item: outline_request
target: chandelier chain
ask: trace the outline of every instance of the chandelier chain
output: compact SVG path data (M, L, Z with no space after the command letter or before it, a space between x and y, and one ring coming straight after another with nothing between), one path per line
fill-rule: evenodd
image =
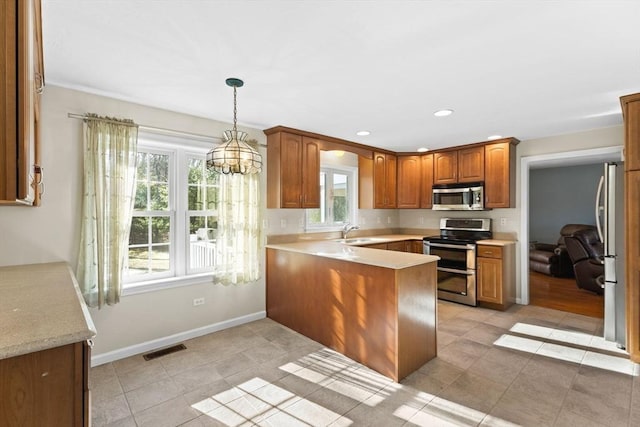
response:
M233 129L235 131L237 131L237 86L235 85L233 86L234 96L234 113L233 111L234 116Z

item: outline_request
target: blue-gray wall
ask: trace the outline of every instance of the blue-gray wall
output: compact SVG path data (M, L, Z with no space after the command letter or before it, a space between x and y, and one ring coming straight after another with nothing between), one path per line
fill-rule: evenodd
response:
M529 237L531 241L554 243L559 239L559 232L563 225L570 223L579 223L595 225L594 210L596 192L598 183L603 170L603 164L586 165L535 169L530 170L529 217Z

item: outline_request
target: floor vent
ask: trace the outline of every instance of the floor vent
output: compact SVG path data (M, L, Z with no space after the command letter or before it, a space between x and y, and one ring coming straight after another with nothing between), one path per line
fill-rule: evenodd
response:
M178 351L185 350L186 346L183 344L173 346L148 353L143 355L143 358L147 361L173 353Z

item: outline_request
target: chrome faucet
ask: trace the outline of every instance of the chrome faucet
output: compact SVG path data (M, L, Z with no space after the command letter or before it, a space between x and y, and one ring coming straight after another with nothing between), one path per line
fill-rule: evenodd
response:
M353 230L357 230L361 228L357 225L353 225L349 223L346 223L343 228L342 233L343 239L346 239L349 232Z

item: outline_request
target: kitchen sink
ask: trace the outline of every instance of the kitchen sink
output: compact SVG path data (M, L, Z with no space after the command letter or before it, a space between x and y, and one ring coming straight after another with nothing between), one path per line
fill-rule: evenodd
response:
M371 244L383 242L387 241L387 239L371 237L361 237L359 238L338 239L333 241L337 242L351 245L370 244Z

